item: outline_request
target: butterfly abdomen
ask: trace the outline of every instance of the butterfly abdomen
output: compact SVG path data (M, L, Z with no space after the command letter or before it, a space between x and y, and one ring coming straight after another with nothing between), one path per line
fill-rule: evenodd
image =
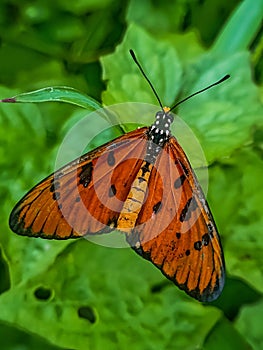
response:
M131 187L128 195L125 201L122 209L119 216L117 224L117 229L128 233L135 227L138 216L140 212L146 196L147 192L148 183L151 172L153 165L147 161L144 161Z

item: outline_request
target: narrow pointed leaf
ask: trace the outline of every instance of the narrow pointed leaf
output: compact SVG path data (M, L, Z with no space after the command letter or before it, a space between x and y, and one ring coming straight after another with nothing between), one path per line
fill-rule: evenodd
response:
M103 107L94 99L89 96L85 95L74 88L61 86L57 87L48 87L26 93L22 93L13 97L1 100L1 102L18 103L27 102L35 102L33 103L56 101L70 103L92 111Z

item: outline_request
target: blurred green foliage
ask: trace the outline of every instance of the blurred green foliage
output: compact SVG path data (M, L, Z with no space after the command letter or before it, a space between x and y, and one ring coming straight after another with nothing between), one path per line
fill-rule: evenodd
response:
M263 77L262 0L217 0L212 2L207 0L155 1L121 0L31 1L5 0L0 3L1 44L0 49L0 97L5 98L17 95L21 102L27 102L32 98L37 102L54 100L49 89L28 95L20 94L50 86L69 86L86 93L81 94L69 89L56 90L56 100L72 103L87 109L60 103L30 104L2 104L0 111L0 188L2 201L0 251L0 341L3 349L136 349L263 349L263 339L261 321L263 309L263 245L262 186L263 126L262 85ZM161 275L158 270L128 249L109 249L83 240L59 242L15 236L8 227L8 216L16 201L35 184L53 170L57 151L67 131L94 107L96 102L104 105L132 101L156 104L155 98L127 52L133 48L164 103L169 105L216 80L227 73L231 74L231 80L181 105L178 114L193 129L201 144L208 160L210 178L208 199L221 234L226 259L227 277L226 285L221 297L210 305L203 305L187 296ZM92 147L116 136L119 131L115 128L97 137ZM153 119L141 117L133 122L149 125ZM100 120L91 120L91 127L99 126ZM119 123L126 120L119 115Z

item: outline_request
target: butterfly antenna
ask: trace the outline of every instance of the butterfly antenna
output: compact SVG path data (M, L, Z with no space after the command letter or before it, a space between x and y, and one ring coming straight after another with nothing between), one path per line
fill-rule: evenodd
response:
M207 87L196 92L185 98L177 103L172 107L171 106L170 111L172 110L182 103L196 95L201 93L211 88L212 87L217 85L223 82L229 78L230 78L230 75L228 74L226 75L222 78L216 82L212 84Z
M149 79L146 75L141 65L137 59L135 54L133 50L130 49L129 51L134 61L140 70L142 74L150 86L155 96L156 97L161 108L163 109L163 106L159 97L154 87Z

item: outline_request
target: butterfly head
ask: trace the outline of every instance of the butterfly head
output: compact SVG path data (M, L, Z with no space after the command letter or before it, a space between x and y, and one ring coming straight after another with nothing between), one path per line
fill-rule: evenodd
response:
M173 115L170 113L170 108L164 106L162 110L157 112L155 116L155 121L151 126L149 129L149 139L159 146L163 147L164 145L169 139L171 135L170 127L174 119Z

